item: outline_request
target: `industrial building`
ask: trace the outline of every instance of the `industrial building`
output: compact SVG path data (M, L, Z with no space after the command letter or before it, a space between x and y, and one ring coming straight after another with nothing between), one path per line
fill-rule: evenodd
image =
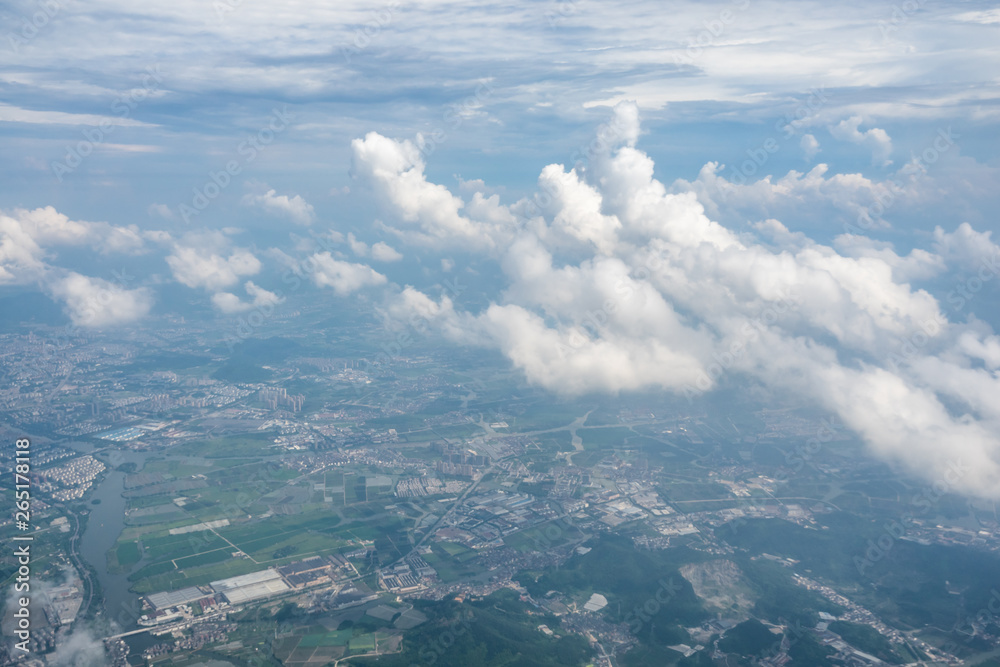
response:
M197 587L189 587L175 591L161 592L146 596L146 600L155 611L159 611L194 602L206 597L210 597L210 594L204 592Z
M232 605L241 604L254 600L272 596L290 590L289 586L283 581L280 574L271 567L262 571L233 577L213 582L210 585L215 592L222 595L227 602Z

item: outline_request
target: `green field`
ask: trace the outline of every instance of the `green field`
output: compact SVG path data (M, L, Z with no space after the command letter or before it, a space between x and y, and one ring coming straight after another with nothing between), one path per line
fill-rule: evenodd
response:
M266 433L254 433L226 437L210 440L190 442L177 447L172 450L172 454L176 456L193 456L209 458L226 458L247 457L265 455L273 455L278 453L273 447L273 435Z
M335 646L346 646L352 639L353 631L350 629L333 631L320 634L313 634L302 637L298 644L299 647Z
M139 547L135 542L128 542L118 545L116 555L118 562L122 567L129 568L139 562L141 555Z
M365 634L350 638L349 649L353 652L365 652L374 651L375 647L375 634Z

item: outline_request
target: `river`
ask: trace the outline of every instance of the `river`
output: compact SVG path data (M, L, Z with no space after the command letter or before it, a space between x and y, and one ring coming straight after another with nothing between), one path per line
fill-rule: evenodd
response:
M115 545L124 528L126 500L123 496L125 474L113 469L95 489L91 499L98 499L101 503L89 505L90 513L85 530L79 542L79 553L96 572L103 596L107 617L113 620L124 630L135 629L140 607L138 596L129 591L128 574L112 574L108 572L106 553ZM123 460L136 464L141 470L146 458L146 453L122 452Z

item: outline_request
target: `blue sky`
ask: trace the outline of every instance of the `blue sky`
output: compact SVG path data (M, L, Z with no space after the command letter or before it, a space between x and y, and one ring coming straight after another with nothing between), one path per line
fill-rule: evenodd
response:
M773 123L798 109L816 88L827 96L803 129L768 162L767 174L809 167L797 142L804 133L814 134L821 148L811 162L825 161L836 171L884 177L920 150L940 126L954 125L963 139L954 154L996 167L997 16L995 3L772 3L747 0L715 3L595 3L580 1L525 3L500 7L486 3L267 3L244 0L159 3L48 1L5 3L0 119L4 188L0 202L5 208L54 205L72 217L141 223L153 202L176 208L247 136L261 128L274 108L288 108L296 119L244 172L245 178L301 195L329 217L344 210L344 200L329 191L351 186L349 141L371 130L399 138L443 128L448 136L428 163L428 173L450 186L458 176L504 186L518 196L529 192L542 166L566 160L607 117L611 102L636 99L644 116L644 144L663 180L691 179L707 160L734 165L775 132ZM862 130L885 129L892 141L892 169L873 165L867 146L834 139L826 128L860 114ZM53 169L100 116L119 121L77 169L60 181ZM204 224L226 225L241 222L242 181L225 193ZM348 210L360 217L346 223L364 226L364 204L352 198Z
M446 2L362 4L238 0L147 2L43 0L5 4L0 76L0 290L42 290L82 332L141 324L170 311L166 290L183 291L226 326L280 306L290 294L289 271L337 309L372 303L388 328L419 330L451 343L497 350L531 383L568 395L665 390L696 397L728 383L761 386L814 402L860 435L877 455L931 478L961 458L968 492L996 498L1000 476L1000 339L997 335L1000 73L1000 7L987 2L784 3L750 0L704 3L562 1L511 4ZM444 280L478 278L477 287L456 295L440 288ZM126 265L137 275L126 282L109 267Z

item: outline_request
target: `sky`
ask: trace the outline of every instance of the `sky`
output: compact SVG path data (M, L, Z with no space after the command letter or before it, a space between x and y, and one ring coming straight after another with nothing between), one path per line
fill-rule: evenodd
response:
M531 383L565 396L666 390L695 400L723 386L753 386L811 401L866 441L874 455L935 482L946 477L972 496L1000 497L1000 338L997 332L1000 77L1000 5L984 2L784 3L743 0L704 3L547 1L530 3L396 2L377 4L235 0L152 2L44 0L3 4L0 86L0 291L38 290L56 303L80 332L118 329L184 313L188 301L223 322L271 312L293 294L311 290L339 310L371 303L387 328L500 352Z

